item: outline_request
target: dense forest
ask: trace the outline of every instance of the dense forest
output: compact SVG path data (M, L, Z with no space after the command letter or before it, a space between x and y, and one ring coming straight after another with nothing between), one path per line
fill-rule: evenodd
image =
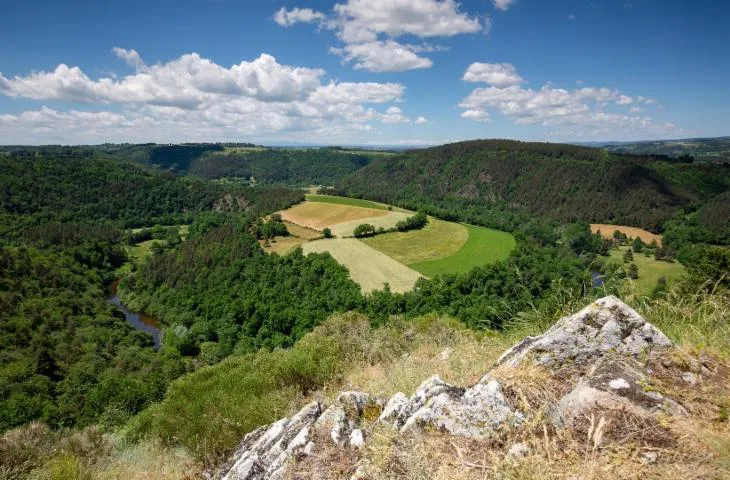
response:
M395 157L382 158L337 183L336 192L391 203L441 216L448 216L513 231L528 216L545 216L561 222L581 221L623 224L642 227L655 232L663 230L669 220L699 209L695 221L702 227L711 226L718 231L727 229L727 209L721 196L730 190L730 166L686 163L667 157L612 154L604 150L566 145L501 141L462 142L429 149L411 151Z
M696 162L709 162L730 163L730 137L718 137L714 138L697 138L687 139L631 142L595 143L595 145L612 152L630 153L644 155L667 155L675 158L690 157Z

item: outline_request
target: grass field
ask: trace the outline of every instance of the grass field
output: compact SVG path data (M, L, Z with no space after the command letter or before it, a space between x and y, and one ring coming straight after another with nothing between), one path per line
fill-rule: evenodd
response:
M654 234L640 228L626 226L606 224L591 224L591 230L594 234L600 232L604 238L613 239L613 233L617 230L625 234L630 238L641 238L642 241L648 244L655 240L659 246L662 244L662 236Z
M665 277L670 285L674 282L678 281L686 272L685 267L678 262L668 262L655 260L654 257L648 257L642 253L633 253L634 263L638 266L639 278L635 280L637 289L642 294L650 294L656 285L660 277ZM629 247L621 247L610 252L610 260L616 264L625 265L623 261L623 256Z
M306 243L302 246L305 254L328 252L332 257L349 270L352 279L361 286L362 291L366 293L381 289L384 283L388 283L392 292L405 292L411 290L421 275L414 270L398 262L385 254L374 249L354 238L349 239L326 239Z
M333 234L338 237L348 237L353 236L354 229L359 225L365 223L375 226L376 228L381 227L386 229L394 227L396 223L411 216L410 214L399 212L388 212L386 216L382 216L362 219L336 224L330 227Z
M284 222L290 235L286 237L276 237L268 246L264 246L264 242L260 242L267 253L276 253L280 255L285 255L289 253L299 246L311 240L321 238L322 234L320 232L288 222Z
M383 209L365 208L346 204L328 203L308 201L281 212L281 216L283 220L302 226L321 231L324 228L341 223L369 218L384 216L388 214L387 210Z
M468 240L457 252L449 256L435 260L426 261L409 264L410 267L429 277L445 274L465 273L477 266L481 266L503 260L507 258L516 245L514 237L508 233L483 227L464 225L468 232ZM418 247L414 245L414 249Z
M382 210L387 210L387 206L382 204L366 200L344 197L326 195L310 194L306 194L306 200L313 202L326 203L344 205L348 205L358 207Z
M406 232L397 232L384 234L361 240L366 244L377 250L406 265L435 260L454 255L466 244L469 237L469 232L466 226L459 224L440 220L429 217L429 222L423 229Z

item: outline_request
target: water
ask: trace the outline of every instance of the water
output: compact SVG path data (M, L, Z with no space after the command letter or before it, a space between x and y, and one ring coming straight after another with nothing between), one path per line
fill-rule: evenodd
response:
M119 310L123 312L126 320L129 323L136 329L149 334L153 337L154 344L156 350L159 350L161 346L161 330L156 319L143 313L136 313L129 310L122 304L120 299L115 293L109 300L110 303L116 306Z
M599 288L603 286L604 285L604 281L603 277L601 273L597 271L592 271L591 274L592 279L594 288Z

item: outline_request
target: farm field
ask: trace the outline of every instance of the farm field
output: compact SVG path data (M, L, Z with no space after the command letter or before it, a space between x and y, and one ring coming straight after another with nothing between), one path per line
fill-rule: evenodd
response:
M281 212L282 219L288 222L312 229L321 231L324 227L330 227L336 224L368 218L384 216L390 213L385 209L366 208L344 204L316 202L312 201L307 201Z
M413 215L408 213L398 212L388 212L386 215L377 217L367 218L341 223L330 226L330 228L333 234L338 237L348 237L353 236L354 229L359 225L365 223L375 226L376 228L381 227L385 229L395 227L396 223L406 219Z
M641 228L617 225L605 224L591 224L591 230L594 234L600 232L603 237L609 239L613 239L613 233L617 230L625 234L630 238L640 238L645 243L650 244L654 239L660 246L662 243L662 235L653 234Z
M439 259L414 263L408 265L429 278L437 275L463 273L467 272L477 266L481 266L503 260L507 258L516 245L514 237L509 233L482 227L463 225L468 230L468 240L456 253Z
M637 289L641 293L646 295L650 294L656 285L660 277L665 277L670 285L680 279L686 272L686 268L678 262L668 262L655 260L653 256L649 257L642 253L633 253L633 262L638 266L639 278L635 280ZM610 261L616 264L623 265L628 265L623 263L623 256L629 247L621 247L610 252Z
M313 202L326 203L342 205L348 205L358 207L375 209L380 210L387 210L387 206L376 202L360 199L327 195L311 194L306 194L305 196L307 201Z
M401 293L411 290L421 275L416 271L398 262L385 254L374 249L354 238L345 239L325 239L306 243L302 246L305 254L328 252L332 257L349 270L351 278L361 286L362 291L366 293L382 289L384 283L388 283L392 291Z
M362 239L364 243L384 253L405 265L410 265L421 262L425 262L451 256L458 252L467 242L469 237L469 232L466 226L429 217L429 222L423 229L406 232L396 232L379 235L370 238Z
M290 235L286 237L278 236L267 246L262 242L261 243L265 251L269 253L276 253L280 255L286 255L302 244L314 239L321 238L321 233L311 229L287 222L284 222Z

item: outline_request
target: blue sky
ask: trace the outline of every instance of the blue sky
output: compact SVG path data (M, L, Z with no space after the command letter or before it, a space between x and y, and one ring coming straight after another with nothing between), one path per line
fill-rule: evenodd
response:
M0 144L217 141L251 141L259 143L372 144L431 144L475 138L508 138L555 141L625 140L730 135L730 3L715 1L606 0L549 2L534 0L342 0L338 2L314 0L204 0L99 2L7 1L0 9Z

